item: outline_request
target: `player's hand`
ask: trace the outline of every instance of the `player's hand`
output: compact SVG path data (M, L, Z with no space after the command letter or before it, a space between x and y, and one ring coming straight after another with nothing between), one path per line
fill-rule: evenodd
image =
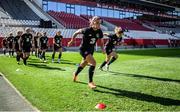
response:
M73 43L73 41L69 41L67 46L70 47Z
M58 47L60 47L59 44L55 43L54 44Z

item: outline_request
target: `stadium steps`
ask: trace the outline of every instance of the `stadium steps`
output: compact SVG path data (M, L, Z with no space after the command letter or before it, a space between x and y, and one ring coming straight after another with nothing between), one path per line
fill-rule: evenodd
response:
M62 25L50 16L40 8L39 9L39 5L38 7L35 3L28 1L30 0L24 0L27 5L36 13L43 19L46 20L52 20L55 24L56 22L57 27L60 28L64 28L64 26Z
M27 20L39 20L40 18L32 11L31 10L24 2L25 1L19 0L0 0L0 4L3 9L14 19Z
M8 19L12 17L5 11L4 10L1 6L0 4L0 18L5 18Z
M74 14L67 13L63 12L49 11L48 13L64 26L67 28L72 29L77 29L87 27L89 26L89 22L86 20L82 18L81 17Z
M52 17L46 12L40 8L41 7L37 5L35 1L32 1L32 4L35 6L42 12L52 21L57 25L57 28L66 28L61 24L57 21L57 20Z
M24 0L24 2L25 2L27 6L29 6L30 9L35 13L42 19L45 20L49 20L49 18L48 18L40 11L28 0Z

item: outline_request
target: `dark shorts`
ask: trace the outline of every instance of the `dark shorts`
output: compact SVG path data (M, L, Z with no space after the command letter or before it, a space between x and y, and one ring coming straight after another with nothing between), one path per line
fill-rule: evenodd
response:
M85 60L86 58L89 54L93 55L94 51L94 49L89 50L87 49L81 49L80 47L80 54Z
M112 53L114 51L112 47L105 47L106 54L108 55Z
M41 50L46 50L48 48L46 44L44 45L43 43L41 46Z
M20 51L19 46L20 45L15 45L15 50L16 52Z
M31 50L31 46L23 46L23 50L22 48L23 52L30 52Z
M62 46L58 46L55 44L54 43L53 50L56 51L58 51L61 47L62 49Z
M9 43L8 46L9 49L12 49L13 48L13 44L11 43Z
M39 48L37 43L36 45L35 43L35 46L34 46L36 49Z

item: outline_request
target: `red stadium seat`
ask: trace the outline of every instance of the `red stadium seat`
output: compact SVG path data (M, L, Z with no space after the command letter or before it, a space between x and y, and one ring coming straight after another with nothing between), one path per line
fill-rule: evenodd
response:
M67 28L73 29L77 29L85 27L87 27L89 23L88 22L88 21L84 19L79 16L72 14L61 12L49 11L48 13L57 20L63 25Z

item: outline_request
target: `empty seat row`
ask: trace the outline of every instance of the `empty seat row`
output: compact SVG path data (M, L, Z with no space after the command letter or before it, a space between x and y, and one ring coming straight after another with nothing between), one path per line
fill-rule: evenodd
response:
M72 14L70 14L62 12L49 11L48 13L58 21L64 26L67 28L72 29L77 29L81 28L86 27L90 24L89 23L88 21L84 19L79 16Z

